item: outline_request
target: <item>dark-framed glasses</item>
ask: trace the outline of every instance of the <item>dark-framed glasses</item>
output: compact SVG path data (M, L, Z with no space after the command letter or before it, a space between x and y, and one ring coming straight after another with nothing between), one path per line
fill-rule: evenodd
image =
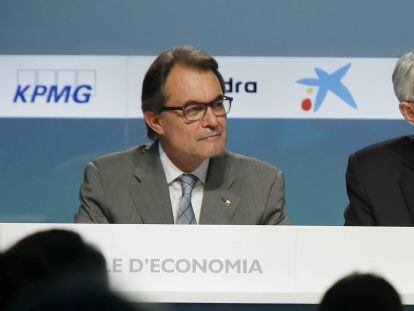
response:
M207 108L210 107L215 116L219 117L220 116L224 116L228 114L231 108L231 105L233 98L228 96L221 95L210 103L189 102L181 106L175 107L161 107L160 111L177 110L182 110L184 115L185 119L189 121L197 121L203 119L207 111Z

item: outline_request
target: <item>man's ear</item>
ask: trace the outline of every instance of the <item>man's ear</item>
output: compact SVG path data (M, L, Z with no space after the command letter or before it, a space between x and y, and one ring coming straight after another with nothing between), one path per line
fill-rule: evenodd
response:
M148 111L144 112L144 118L147 125L158 135L162 135L164 134L164 130L160 122L160 115L155 113L151 111Z
M414 126L414 104L406 102L401 102L399 106L399 108L401 112L404 117L410 124Z

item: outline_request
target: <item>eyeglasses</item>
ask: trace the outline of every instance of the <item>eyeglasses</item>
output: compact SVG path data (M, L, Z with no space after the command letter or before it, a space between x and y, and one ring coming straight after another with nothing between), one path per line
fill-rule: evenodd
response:
M228 114L230 110L233 98L228 96L221 95L213 101L209 103L189 102L181 106L175 107L161 107L159 111L172 110L182 110L184 115L185 119L189 121L197 121L203 119L207 111L207 108L210 107L215 116L224 116Z

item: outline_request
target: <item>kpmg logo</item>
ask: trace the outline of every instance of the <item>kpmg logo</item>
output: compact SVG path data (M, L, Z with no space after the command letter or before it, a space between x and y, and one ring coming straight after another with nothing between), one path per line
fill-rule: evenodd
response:
M96 96L96 70L75 70L37 69L19 69L17 72L17 85L13 99L13 103L33 104L37 103L56 104L64 103L65 104L71 103L80 104L88 104L92 96Z
M356 104L350 92L347 88L341 81L341 80L347 72L351 65L352 64L348 64L329 74L325 71L319 68L315 68L317 78L306 78L298 80L297 83L305 85L310 86L307 90L308 95L313 93L313 87L318 87L318 92L317 92L313 107L313 111L316 112L321 106L329 90L348 105L353 108L358 109ZM312 107L312 99L306 98L301 101L301 106L304 111L309 111Z

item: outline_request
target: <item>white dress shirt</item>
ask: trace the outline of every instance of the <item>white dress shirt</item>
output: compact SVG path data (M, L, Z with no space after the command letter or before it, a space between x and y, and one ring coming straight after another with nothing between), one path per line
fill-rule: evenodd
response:
M159 142L159 150L160 158L166 177L168 185L174 220L175 224L177 221L177 217L179 208L179 204L182 194L181 182L176 180L179 176L186 173L182 171L173 164L166 154ZM195 170L189 174L195 175L198 179L192 191L191 201L195 216L197 224L199 223L201 208L203 197L205 180L209 163L209 159L207 159Z

